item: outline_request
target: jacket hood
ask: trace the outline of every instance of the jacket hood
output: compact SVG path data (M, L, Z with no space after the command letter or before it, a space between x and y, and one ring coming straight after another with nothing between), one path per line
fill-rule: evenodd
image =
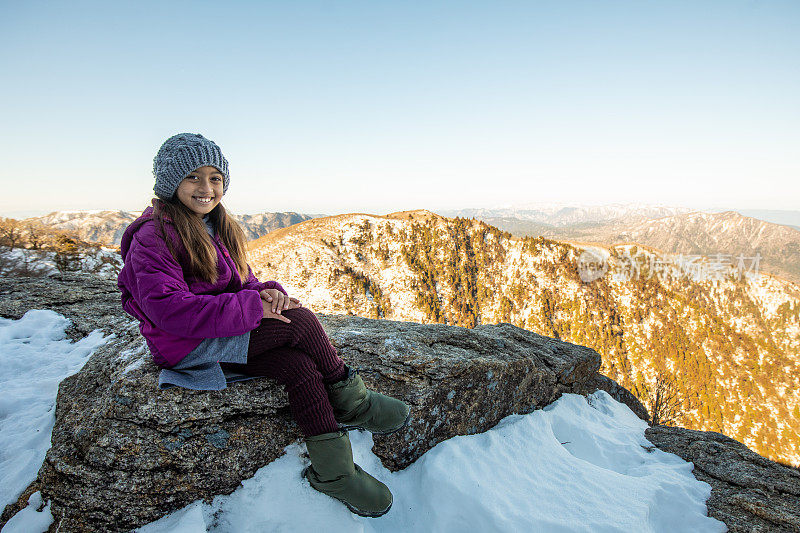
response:
M154 219L154 207L159 200L153 198L151 206L145 209L140 217L133 221L125 230L121 239L120 248L120 253L123 258L125 258L129 249L134 236L144 223ZM171 220L165 216L164 220L171 223Z

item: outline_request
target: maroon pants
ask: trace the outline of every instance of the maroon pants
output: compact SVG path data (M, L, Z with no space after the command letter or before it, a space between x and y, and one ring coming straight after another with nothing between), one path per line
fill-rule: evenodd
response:
M275 318L264 318L256 329L250 332L247 364L221 363L223 368L253 376L265 376L276 380L285 387L293 416L305 437L338 431L338 426L324 385L346 378L345 365L325 333L315 314L305 307L281 311L283 315L292 320L288 324Z

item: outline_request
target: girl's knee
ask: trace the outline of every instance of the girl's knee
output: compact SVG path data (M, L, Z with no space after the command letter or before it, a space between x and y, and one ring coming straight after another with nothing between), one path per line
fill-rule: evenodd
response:
M310 309L303 307L298 307L300 308L288 309L281 312L291 320L297 320L306 323L310 321L318 321L317 316Z
M321 375L314 362L309 355L302 351L294 349L285 349L280 355L280 367L281 381L288 383L295 382L295 383L317 378L321 379Z

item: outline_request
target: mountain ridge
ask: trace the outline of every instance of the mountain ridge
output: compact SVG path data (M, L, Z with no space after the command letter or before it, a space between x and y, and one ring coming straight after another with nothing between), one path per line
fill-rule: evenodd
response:
M250 244L250 263L259 279L277 279L312 309L330 313L350 313L372 318L474 326L478 324L508 322L532 331L592 347L604 356L604 373L624 386L645 395L657 376L684 376L677 386L685 413L678 423L692 429L719 431L738 438L770 457L800 464L800 435L791 422L800 402L797 391L800 361L795 355L800 348L800 294L797 285L762 273L757 282L739 275L733 266L716 273L720 279L693 280L682 271L680 265L653 248L636 244L605 247L610 262L608 275L585 284L577 272L582 250L570 244L538 237L518 239L481 221L425 215L422 219L409 219L402 214L398 217L350 214L317 219L274 232ZM623 272L627 254L644 258L638 278L613 280ZM648 269L659 260L673 267L662 279ZM759 397L760 407L747 407L752 397ZM737 396L744 407L737 407L730 401Z

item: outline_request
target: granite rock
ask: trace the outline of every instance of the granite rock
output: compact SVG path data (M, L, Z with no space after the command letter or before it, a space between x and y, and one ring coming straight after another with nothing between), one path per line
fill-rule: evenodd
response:
M660 449L672 453L694 464L693 473L697 479L709 483L713 489L706 503L709 515L725 523L731 533L780 532L800 532L800 469L775 462L758 455L743 444L720 433L691 430L679 427L657 426L645 429L645 437Z

